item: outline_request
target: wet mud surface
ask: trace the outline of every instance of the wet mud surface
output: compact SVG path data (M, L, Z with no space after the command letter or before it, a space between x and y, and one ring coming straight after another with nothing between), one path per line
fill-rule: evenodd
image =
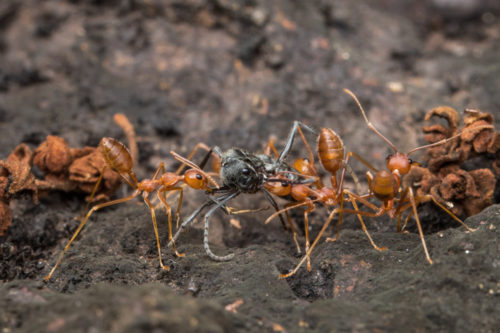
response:
M125 136L112 120L113 113L124 112L136 128L140 155L136 170L140 179L151 176L162 160L170 171L179 165L169 154L171 149L185 156L198 141L225 149L235 146L260 152L271 135L275 135L280 149L294 120L300 120L315 128L330 127L342 137L346 146L382 168L390 147L368 130L352 99L341 91L346 87L356 92L374 125L403 152L425 143L421 129L426 111L438 105L449 105L460 111L470 106L493 114L500 128L500 42L500 7L496 1L224 1L75 1L2 1L0 5L0 157L4 158L22 141L34 148L50 134L63 136L72 147L95 146L104 135L125 141ZM163 331L214 332L405 331L471 331L492 332L500 330L500 205L493 205L465 221L478 231L467 232L430 203L419 208L433 265L428 265L413 221L407 234L396 233L396 221L385 218L365 220L376 244L389 247L384 253L374 250L354 217L348 215L337 243L320 242L312 256L312 272L302 269L290 279L278 279L278 275L292 269L299 260L291 235L277 220L263 225L271 210L234 216L217 213L212 217L210 240L215 254L236 253L232 261L220 263L208 259L203 248L203 230L199 221L179 236L178 249L187 255L179 259L169 247L166 214L157 211L164 260L172 269L166 273L159 268L151 217L140 200L100 211L91 218L48 284L42 281L78 224L75 220L84 207L84 194L50 193L37 206L26 196L12 200L13 224L0 240L0 324L4 332L140 332ZM181 213L185 218L205 201L204 194L187 189ZM261 194L239 196L231 205L244 209L256 209L268 205ZM328 213L320 206L310 216L312 236L317 234ZM364 181L365 166L353 162L353 170ZM289 161L306 153L299 143L293 150ZM303 213L297 209L291 216L302 229ZM128 189L124 188L116 196L126 196ZM335 226L328 228L328 236L334 235ZM500 203L498 185L495 201Z

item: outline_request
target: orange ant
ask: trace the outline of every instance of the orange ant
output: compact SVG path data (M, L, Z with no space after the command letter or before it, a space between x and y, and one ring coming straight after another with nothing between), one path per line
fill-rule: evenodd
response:
M347 190L343 189L343 184L347 163L351 157L356 157L364 163L367 162L358 155L352 152L345 154L343 142L339 136L332 130L328 128L322 128L317 140L317 150L320 163L325 170L331 174L330 181L332 187L325 187L319 178L314 165L314 156L307 142L304 140L309 155L309 159L300 158L295 161L294 168L304 175L316 178L316 188L313 188L308 185L300 184L290 184L282 174L283 180L281 183L271 183L266 186L273 193L280 196L291 196L296 202L288 203L284 209L275 213L268 218L265 223L267 223L280 213L301 206L308 206L304 213L305 232L306 242L306 252L310 254L310 244L308 228L308 214L315 210L314 202L320 202L326 207L340 205L341 211L342 212L344 201L344 197L346 194L357 210L356 202L353 198L354 194ZM363 220L358 213L358 218L364 231L373 247L381 252L387 248L377 246L374 242L367 230ZM342 221L342 213L340 216L336 240L339 236L340 228ZM307 259L307 269L311 271L310 259L310 255L306 254ZM295 271L285 274L280 277L285 278L293 275ZM337 180L337 173L342 169L339 182ZM303 135L299 127L299 135Z
M91 215L102 208L129 201L141 195L151 214L157 245L160 265L163 270L167 271L171 268L163 264L154 206L148 198L151 193L156 192L158 198L165 208L168 216L169 234L169 239L177 256L183 256L184 254L178 252L172 238L172 228L171 209L166 200L166 192L177 191L180 193L178 203L177 214L179 214L182 202L183 191L183 187L178 185L182 181L193 189L199 189L209 191L213 191L208 185L209 181L215 188L219 188L218 184L208 174L201 170L198 166L187 159L173 152L172 153L175 159L183 163L177 173L165 172L164 162L159 165L151 179L145 179L139 182L133 170L133 163L131 155L127 148L120 142L115 139L105 137L100 141L99 148L101 153L108 167L118 173L121 177L134 191L132 194L126 197L95 205L88 211L75 232L63 250L49 274L45 277L45 281L48 281L62 260L64 255L74 240L80 232ZM185 165L192 167L181 175L178 174ZM93 195L97 189L102 178L103 172L101 172L101 176L94 189Z
M379 132L367 118L366 114L356 96L348 89L343 90L352 97L361 111L369 129L373 131L385 141L395 152L388 156L386 162L388 170L379 170L363 159L359 159L375 173L375 177L368 171L366 175L370 191L370 193L362 196L352 193L348 194L355 209L344 209L341 207L333 210L306 254L291 273L280 277L287 277L293 275L308 257L328 226L335 214L340 213L339 225L341 224L341 213L351 213L371 217L378 217L386 214L391 218L398 218L398 222L397 231L401 231L401 220L403 212L411 208L412 210L407 217L404 226L413 215L415 219L427 261L431 264L434 264L428 252L417 210L418 204L432 200L438 206L455 220L461 224L469 231L475 231L475 229L469 227L460 219L435 198L431 194L421 196L415 195L410 185L401 189L401 178L410 171L412 165L416 165L409 157L410 154L420 150L444 144L459 137L465 130L449 138L441 140L435 143L418 147L411 150L407 153L403 153L399 152L393 143ZM356 201L361 202L375 211L369 212L361 211L357 208ZM383 202L379 208L365 199L373 196ZM474 130L485 128L492 128L491 124L482 126L474 127ZM335 239L327 238L327 241L334 241Z

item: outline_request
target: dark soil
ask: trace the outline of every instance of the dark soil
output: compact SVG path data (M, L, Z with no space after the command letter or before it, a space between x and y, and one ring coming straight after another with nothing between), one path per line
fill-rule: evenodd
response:
M500 4L494 0L460 1L375 0L363 1L155 0L29 1L3 0L0 4L0 158L5 158L20 141L35 147L49 134L63 136L71 146L96 145L104 135L126 140L112 120L113 113L124 112L134 125L139 137L140 160L136 168L139 178L149 177L162 160L170 171L178 165L169 155L170 149L184 155L199 141L227 149L233 146L259 152L272 134L281 148L294 119L318 128L328 126L339 134L347 147L381 167L390 147L368 130L352 99L341 91L347 87L357 94L374 124L404 152L424 143L420 130L425 112L438 105L449 105L459 110L472 106L493 114L500 129ZM216 254L236 253L233 261L221 263L208 259L203 248L201 226L197 223L181 235L177 244L186 257L176 258L171 248L163 247L164 260L172 267L168 273L159 268L150 214L140 201L98 212L89 222L48 284L42 281L78 224L74 219L84 207L84 195L52 193L37 205L22 197L10 203L15 219L0 244L0 326L4 332L107 332L364 331L500 331L500 205L494 205L465 222L479 230L467 233L431 205L422 205L420 216L427 232L426 241L435 264L427 264L418 233L396 234L396 221L383 218L366 220L375 242L390 248L384 252L374 251L353 216L347 217L339 242L319 244L312 257L312 273L302 268L294 277L280 281L278 275L294 267L298 260L290 233L284 230L278 220L263 224L270 211L236 216L242 229L229 224L230 217L218 212L212 219L211 242ZM262 194L242 196L231 204L242 209L267 206ZM181 215L186 216L204 202L204 194L187 191ZM328 213L322 208L311 214L312 234L316 235ZM165 215L158 211L162 245L168 241ZM354 170L362 180L366 167L353 162ZM298 143L289 160L305 153ZM303 217L299 209L293 216L300 226Z

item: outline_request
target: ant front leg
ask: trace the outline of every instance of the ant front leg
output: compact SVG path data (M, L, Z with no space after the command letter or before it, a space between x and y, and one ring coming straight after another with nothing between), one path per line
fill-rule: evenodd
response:
M151 215L153 223L154 231L156 239L158 251L160 265L163 270L165 271L169 271L170 267L163 264L162 258L161 247L158 232L157 223L155 213L155 209L154 207L147 197L147 193L144 193L143 196L144 201L150 210Z
M427 261L431 264L433 264L433 262L429 255L424 237L423 232L418 214L417 209L417 202L413 193L413 190L410 188L408 188L408 193L409 199L411 203L411 206L416 222L420 237Z
M176 187L158 191L157 195L159 199L162 203L165 208L168 219L169 237L169 243L171 243L173 249L176 255L179 257L185 256L183 253L179 253L175 245L175 241L173 239L172 234L173 236L172 227L172 217L171 219L172 214L170 205L166 202L165 191L180 191L180 194L179 198L177 211L176 216L177 214L177 226L179 223L179 219L180 217L179 212L181 207L183 194L183 187Z

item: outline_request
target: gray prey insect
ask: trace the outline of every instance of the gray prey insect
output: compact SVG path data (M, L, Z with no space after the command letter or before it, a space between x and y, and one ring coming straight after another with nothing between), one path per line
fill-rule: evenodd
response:
M274 182L284 182L283 177L277 178L278 174L287 174L286 182L290 184L307 184L313 182L316 178L301 174L285 162L294 142L295 136L299 133L307 146L300 127L316 135L315 131L308 126L296 120L290 131L284 147L279 155L274 147L274 139L269 140L265 154L254 154L239 148L232 148L224 152L218 147L213 147L213 152L220 160L220 178L222 182L222 187L211 191L210 195L217 195L204 203L183 222L174 236L172 241L175 241L185 227L191 223L205 208L210 207L204 216L204 247L208 256L215 261L227 261L233 258L234 254L219 256L213 253L209 245L208 238L211 215L218 209L223 209L227 214L232 212L226 208L228 202L243 193L253 193L262 192L271 205L278 211L279 207L273 198L270 190L266 189L265 185ZM291 221L287 214L287 219L294 235L294 240L300 253L300 248L296 240L296 234ZM272 150L274 153L274 157L270 155ZM280 216L284 225L284 219Z

